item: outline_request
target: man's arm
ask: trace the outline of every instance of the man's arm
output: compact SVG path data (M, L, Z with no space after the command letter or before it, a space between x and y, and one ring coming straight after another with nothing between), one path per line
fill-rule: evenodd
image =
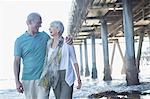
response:
M24 90L23 89L22 83L21 83L19 78L20 72L20 65L21 57L19 56L15 56L14 61L14 74L15 78L16 88L19 93L23 93Z

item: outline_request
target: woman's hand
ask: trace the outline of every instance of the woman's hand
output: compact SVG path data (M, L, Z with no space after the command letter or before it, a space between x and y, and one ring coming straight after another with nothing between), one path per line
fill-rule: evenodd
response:
M80 89L82 84L81 79L79 79L78 82L77 89Z

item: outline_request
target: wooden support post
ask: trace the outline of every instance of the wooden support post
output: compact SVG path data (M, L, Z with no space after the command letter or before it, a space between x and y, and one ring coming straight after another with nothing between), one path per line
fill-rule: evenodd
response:
M92 47L92 78L95 79L97 78L97 74L96 61L95 48L95 35L93 33L91 37L91 41L92 45L91 43Z
M113 44L113 48L111 60L110 69L112 75L112 68L114 57L115 50L116 46L116 41L114 41Z
M81 66L80 70L80 74L83 75L83 62L82 58L83 60L82 55L82 44L78 45L80 46L80 68Z
M119 41L117 39L116 43L119 50L119 52L121 56L121 58L123 62L123 66L121 71L121 75L122 74L126 73L126 66L125 59L122 52L121 48L119 44Z
M126 68L127 72L126 70L126 75L127 85L135 85L139 84L138 74L138 70L136 66L135 57L134 42L133 27L133 21L132 17L133 17L132 15L131 0L122 0L123 4L123 19L124 31L126 43L126 66L127 64Z
M143 40L144 36L144 30L142 30L140 34L140 36L138 48L136 61L136 65L138 69L138 72L140 72L139 66L140 64L141 53Z
M90 75L88 63L88 58L87 45L86 38L84 41L84 45L85 49L84 47L85 51L85 67L86 65L85 72L85 77L91 76Z
M105 81L109 81L112 80L111 75L109 62L109 58L108 45L108 40L107 33L108 35L107 27L107 23L105 19L103 18L105 17L101 17L101 34L103 47L103 51L104 55L103 53L104 59L104 76L103 80Z

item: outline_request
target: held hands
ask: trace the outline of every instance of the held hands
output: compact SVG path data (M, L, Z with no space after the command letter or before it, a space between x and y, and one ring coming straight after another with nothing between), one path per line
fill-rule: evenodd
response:
M78 79L78 82L77 89L80 89L82 85L81 79Z
M65 42L70 45L74 44L73 43L73 37L69 35L70 36L68 36L65 38Z
M19 80L17 83L16 81L16 88L19 93L23 93L24 89L22 84Z

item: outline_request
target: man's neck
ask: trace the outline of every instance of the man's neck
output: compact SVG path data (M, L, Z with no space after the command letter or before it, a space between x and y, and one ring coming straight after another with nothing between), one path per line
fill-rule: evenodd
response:
M36 32L30 30L26 31L31 35L34 35L32 36L36 35Z

